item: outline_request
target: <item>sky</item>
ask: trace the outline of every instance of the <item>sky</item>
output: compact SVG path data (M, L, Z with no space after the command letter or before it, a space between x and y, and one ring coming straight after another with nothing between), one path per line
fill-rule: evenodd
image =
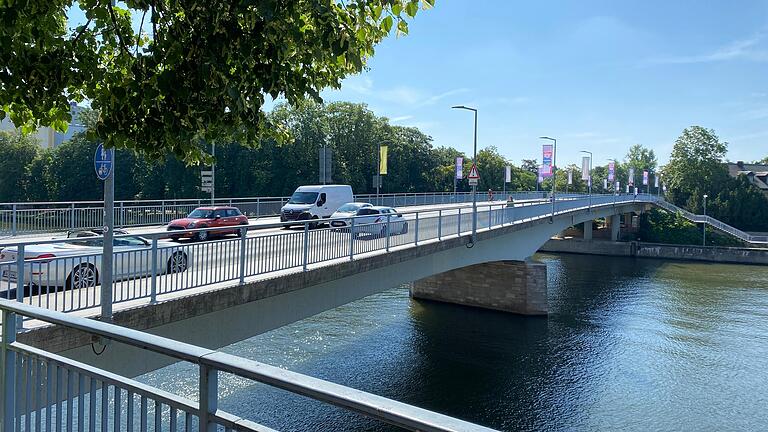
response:
M364 102L375 114L388 117L393 124L416 127L432 137L434 146L450 146L472 155L472 113L449 108L454 105L467 105L479 109L478 148L496 146L503 155L517 163L524 159L541 159L541 135L558 138L557 165L580 164L581 150L593 151L595 165L606 164L608 158L623 159L630 145L640 144L654 150L661 163L667 162L675 140L687 126L696 125L714 129L721 139L729 143L727 159L751 161L768 157L768 1L762 0L717 1L713 0L646 0L642 1L584 0L575 1L437 0L434 9L420 12L410 23L410 33L403 37L390 37L379 45L366 73L345 79L342 89L321 92L326 101ZM70 24L85 21L76 7Z
M744 0L728 2L710 0L576 1L437 0L435 9L420 12L410 24L409 36L386 39L378 48L366 73L346 79L341 90L322 92L326 101L340 100L366 103L376 114L388 117L393 124L417 127L434 138L434 146L451 146L472 155L472 113L449 108L460 103L479 109L478 148L495 145L503 155L519 164L521 159L541 159L541 134L558 138L557 166L580 162L580 149L594 152L594 165L606 164L608 158L623 159L630 145L641 144L654 150L662 163L668 160L675 140L686 127L696 125L714 129L721 139L729 142L727 159L751 161L768 156L768 2Z

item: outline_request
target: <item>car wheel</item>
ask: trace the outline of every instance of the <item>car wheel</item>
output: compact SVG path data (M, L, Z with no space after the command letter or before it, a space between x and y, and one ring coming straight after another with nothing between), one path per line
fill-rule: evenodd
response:
M200 231L195 234L195 240L200 241L204 241L208 240L209 236L209 232L207 231ZM206 227L199 227L202 228L208 228Z
M401 229L401 234L406 234L408 231L408 226L407 222L404 222Z
M87 263L83 263L74 268L66 280L66 289L78 289L90 287L95 287L99 282L97 269L91 264Z
M245 228L246 225L241 225L239 229L236 231L236 235L239 237L243 237L243 236L247 231Z
M180 273L186 271L188 267L188 262L187 255L183 252L177 251L172 254L168 261L167 266L167 273L171 274L174 273Z

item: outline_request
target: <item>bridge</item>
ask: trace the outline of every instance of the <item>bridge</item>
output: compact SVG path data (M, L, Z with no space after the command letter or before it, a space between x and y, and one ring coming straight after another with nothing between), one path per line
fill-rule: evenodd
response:
M525 194L510 204L504 201L479 203L476 234L472 230L474 213L469 205L452 203L428 204L402 212L409 228L396 230L390 217L368 224L356 224L354 217L349 227L310 229L308 224L292 229L268 220L242 227L241 237L209 242L170 243L163 238L165 233L147 232L144 246L115 252L116 280L111 291L113 314L104 318L121 327L95 330L86 318L99 316L102 295L97 276L86 286L71 290L58 285L62 269L93 268L98 275L99 253L84 253L67 256L41 256L24 259L24 250L46 245L62 248L82 240L27 240L4 244L4 251L16 250L16 260L0 262L0 274L16 276L4 279L4 292L14 294L16 302L3 302L4 352L76 363L74 369L94 368L89 373L126 380L179 359L184 354L159 348L164 344L185 344L184 349L208 349L193 361L199 363L216 349L398 285L413 282L411 293L415 298L480 307L528 315L547 314L546 267L528 260L548 238L573 225L584 224L586 239L591 236L592 220L605 218L614 240L618 238L621 215L646 211L653 206L680 211L656 196L645 195L563 195L554 201ZM5 367L6 381L21 382L37 366L33 363L25 369ZM156 337L152 345L131 342L116 329L132 329L131 338ZM186 266L175 269L170 265L182 255ZM194 411L205 418L215 404ZM370 414L357 405L351 407L334 400L329 402ZM748 237L751 241L768 243L768 239ZM251 378L253 371L237 370ZM96 355L96 347L103 348L103 353ZM718 221L702 219L714 226ZM231 364L218 370L230 371ZM259 375L260 380L276 381ZM129 239L136 234L116 238Z

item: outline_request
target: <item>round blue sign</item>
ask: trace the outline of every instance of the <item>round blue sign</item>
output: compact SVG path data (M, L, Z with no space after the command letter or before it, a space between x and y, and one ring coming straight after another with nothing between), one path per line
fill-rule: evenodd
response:
M97 176L101 180L107 180L113 169L114 153L114 149L104 149L103 144L99 144L96 150L94 158L94 166Z

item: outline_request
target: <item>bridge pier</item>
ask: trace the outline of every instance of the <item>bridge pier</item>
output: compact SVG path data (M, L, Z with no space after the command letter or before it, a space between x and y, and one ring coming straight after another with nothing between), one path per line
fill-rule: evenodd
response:
M592 240L593 236L593 221L591 220L583 223L583 239L586 240Z
M611 215L610 217L611 241L618 241L619 237L620 230L621 224L621 215Z
M416 299L423 299L484 308L525 315L546 315L548 311L547 304L547 273L545 264L526 261L497 261L468 266L428 277L414 282L411 289L411 296Z

